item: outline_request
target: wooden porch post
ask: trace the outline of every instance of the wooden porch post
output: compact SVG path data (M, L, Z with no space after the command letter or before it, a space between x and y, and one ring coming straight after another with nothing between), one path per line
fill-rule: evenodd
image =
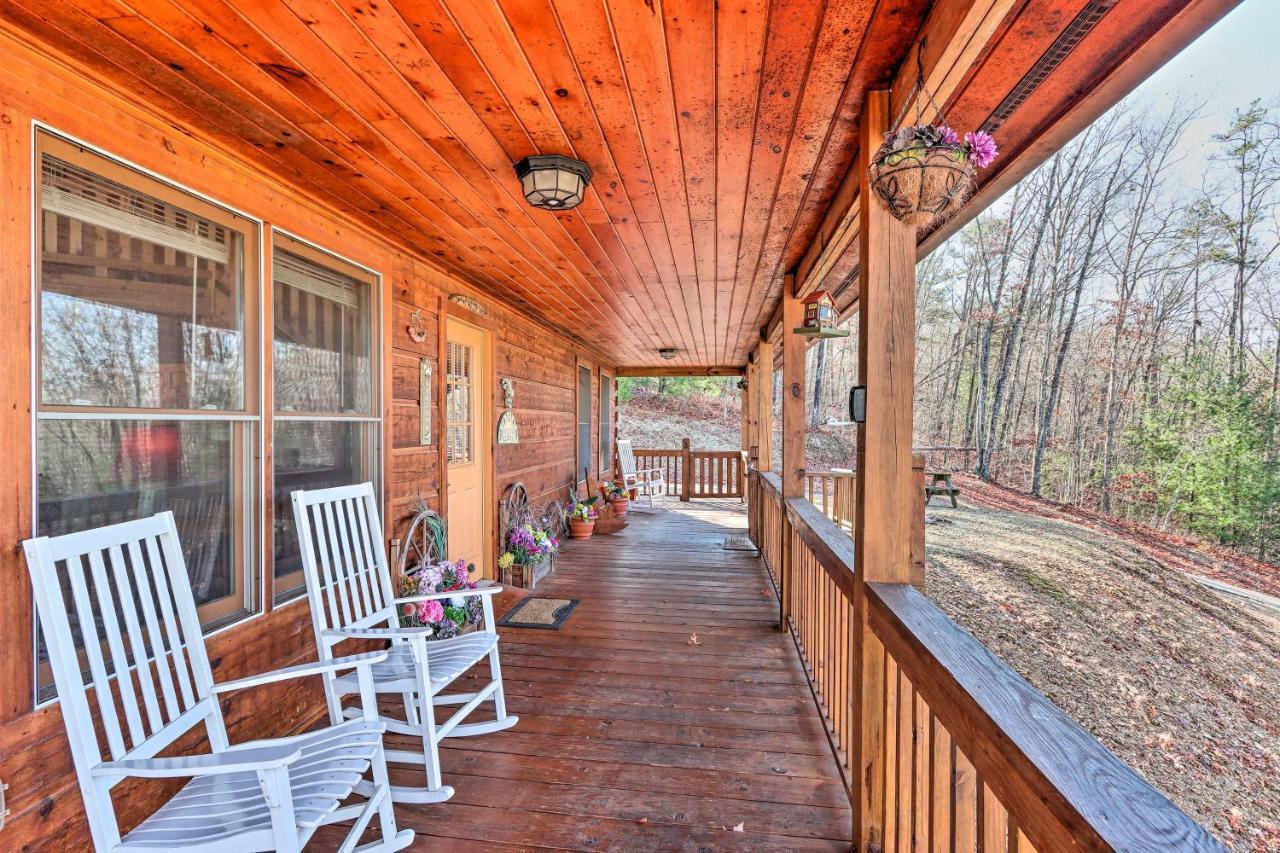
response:
M772 343L762 338L757 346L757 357L756 364L758 391L754 400L757 412L756 419L757 423L758 469L762 471L773 471L772 443L774 428L773 406L774 386L774 356Z
M804 498L805 480L805 440L807 426L805 404L805 339L793 331L802 324L802 304L796 295L794 275L789 274L784 277L783 292L782 331L783 365L782 380L782 469L780 473L783 508L781 563L782 587L780 629L786 630L791 612L794 586L794 562L791 527L786 507L789 498Z
M867 388L866 422L858 427L858 461L854 538L857 575L854 632L862 647L855 659L853 706L860 719L851 754L854 788L853 830L857 851L883 846L886 773L884 763L885 726L884 689L893 672L886 672L884 650L868 626L865 582L914 582L911 558L912 516L915 507L912 464L915 260L915 229L895 219L868 184L869 156L876 151L891 123L889 90L869 91L861 117L859 135L859 373Z
M804 496L805 440L806 423L805 402L805 339L793 331L803 323L802 302L796 297L794 276L788 274L784 280L782 323L783 357L782 446L782 494L784 498Z

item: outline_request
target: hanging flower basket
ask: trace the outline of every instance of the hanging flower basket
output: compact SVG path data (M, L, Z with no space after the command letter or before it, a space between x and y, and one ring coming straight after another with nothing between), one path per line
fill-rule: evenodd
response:
M871 167L872 186L887 204L895 217L918 229L944 219L966 199L972 190L975 171L967 156L955 146L931 146L896 151L881 149Z
M903 126L886 137L886 141L872 158L870 184L887 204L895 217L916 228L925 228L944 220L958 209L972 191L977 168L986 168L997 154L994 140L984 132L967 133L963 141L946 124Z
M941 108L927 88L923 60L925 45L922 39L916 51L917 78L883 143L871 158L869 180L874 191L884 200L895 217L916 229L925 228L942 221L956 211L972 192L977 169L984 169L995 159L997 152L995 141L989 134L979 131L966 133L963 138L944 122ZM915 108L915 124L904 124L903 119L912 104ZM934 117L930 122L924 119L925 113Z

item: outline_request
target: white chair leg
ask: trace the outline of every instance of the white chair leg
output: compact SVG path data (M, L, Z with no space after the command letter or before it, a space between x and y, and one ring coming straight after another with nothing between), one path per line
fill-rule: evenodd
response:
M287 767L278 767L258 771L257 775L270 813L274 849L280 853L300 853L302 847L300 843Z
M505 702L505 694L499 658L498 646L496 642L489 655L490 674L491 680L496 686L493 696L494 700L496 717L498 722L511 721L511 725L515 724L517 718L509 718Z
M433 703L429 689L419 689L419 704L418 711L422 734L424 767L426 775L426 787L429 792L440 791L445 788L442 782L438 747L439 739L436 733L436 723ZM454 792L449 787L447 799Z

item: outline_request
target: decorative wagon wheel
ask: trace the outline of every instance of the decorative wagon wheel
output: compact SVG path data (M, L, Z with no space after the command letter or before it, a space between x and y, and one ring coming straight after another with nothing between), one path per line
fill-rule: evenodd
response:
M415 575L425 567L447 559L447 527L445 519L428 507L424 499L419 495L412 501L415 513L409 524L408 531L401 540L397 570L401 578Z

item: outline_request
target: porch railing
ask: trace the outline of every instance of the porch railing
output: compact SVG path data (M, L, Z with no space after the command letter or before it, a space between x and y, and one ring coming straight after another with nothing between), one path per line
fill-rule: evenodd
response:
M1204 830L928 600L920 590L907 584L864 583L855 566L853 539L807 499L783 499L776 475L752 471L749 476L749 527L779 594L782 623L795 641L860 823L854 827L859 848L892 851L935 849L964 851L1103 850L1223 850Z
M661 469L666 485L666 494L677 496L683 501L699 498L746 498L746 454L740 451L715 451L693 450L690 439L683 439L681 449L633 449L638 469Z

